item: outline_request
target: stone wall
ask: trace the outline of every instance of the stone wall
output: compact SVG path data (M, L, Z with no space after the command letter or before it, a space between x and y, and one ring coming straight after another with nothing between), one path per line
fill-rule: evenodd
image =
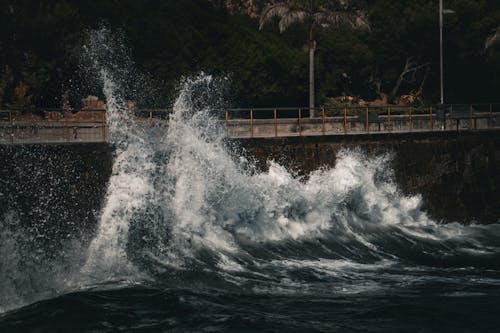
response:
M266 169L268 159L273 159L303 175L323 166L335 166L337 152L343 148L361 149L368 154L393 153L392 167L401 192L408 194L422 194L425 208L433 218L447 222L458 221L467 223L476 220L480 223L491 223L500 221L500 133L490 132L445 133L437 132L432 137L427 134L390 135L382 134L359 137L302 137L275 139L243 139L233 140L256 159L260 169ZM7 215L14 214L17 221L35 236L37 228L45 228L44 235L64 234L67 239L84 237L93 233L104 198L113 162L113 147L106 144L73 144L69 145L0 145L0 222L5 223Z
M87 243L94 234L112 168L113 156L113 148L105 144L75 144L73 145L0 145L0 231L10 229L23 236L22 242L36 253L38 249L44 248L44 255L60 255L57 251L63 245L58 243L77 241ZM55 249L53 252L46 249Z
M243 139L239 141L251 155L255 156L261 169L265 169L267 159L273 159L294 169L304 175L322 166L334 166L338 151L343 148L360 148L368 154L379 154L389 152L393 154L392 166L400 190L406 194L422 194L425 208L433 218L447 222L458 221L467 223L475 220L480 223L492 223L500 221L500 132L466 132L445 133L437 132L433 135L416 133L404 135L373 135L360 138L352 137L310 137L279 139Z

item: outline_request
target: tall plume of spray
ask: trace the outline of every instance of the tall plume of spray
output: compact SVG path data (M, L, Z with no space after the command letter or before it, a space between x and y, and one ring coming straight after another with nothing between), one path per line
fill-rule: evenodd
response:
M168 169L173 167L169 160L170 156L182 156L185 151L179 152L177 149L183 146L178 140L196 137L196 142L203 140L206 146L210 143L222 150L224 134L215 118L209 115L221 104L223 91L219 81L203 74L196 78L183 80L179 87L179 96L174 105L174 112L170 115L169 126L144 130L133 118L133 113L126 106L124 87L131 87L131 81L137 80L142 88L146 86L144 77L135 69L120 33L116 33L105 27L89 32L89 43L84 48L82 66L87 74L99 78L106 100L106 111L111 141L115 145L116 155L96 236L89 247L87 261L82 270L85 276L92 275L99 281L127 276L141 276L129 258L145 256L170 255L172 248L167 246L170 226L167 220L175 215L170 203L174 199L169 195L176 190L170 186L176 182L170 178ZM130 241L130 230L131 226L139 230L140 246ZM175 164L178 159L173 157L175 167L182 168L187 166ZM187 214L188 206L186 210L179 215ZM136 93L140 93L139 87Z
M171 204L180 202L178 197L189 192L178 184L183 182L183 176L201 176L202 172L185 174L178 178L169 176L179 174L178 170L190 167L186 158L193 155L191 149L198 144L204 144L207 155L215 151L226 160L222 161L212 161L208 155L206 163L218 162L222 165L232 165L229 155L225 152L224 133L212 113L221 105L223 91L220 81L204 74L192 79L184 79L179 86L179 95L174 105L174 112L170 116L168 128L157 130L165 133L154 141L148 136L156 129L145 131L133 121L131 111L126 107L124 86L129 86L132 80L144 81L140 74L134 69L134 65L125 49L125 44L123 38L106 27L89 32L89 43L84 48L82 67L89 74L100 79L106 99L106 110L111 139L116 147L116 156L110 181L96 236L89 249L87 262L82 271L88 275L95 275L98 280L124 276L134 276L138 273L128 257L145 255L154 256L158 255L180 257L179 251L183 246L171 247L167 239L174 223L170 223L169 219L176 220L180 218L191 225L195 223L191 219L195 216L189 213L189 207ZM147 235L141 234L141 243L146 238L149 246L130 249L135 245L129 241L131 226L145 230ZM189 191L194 197L199 189L190 187ZM206 204L198 199L192 203ZM183 239L190 239L191 235L184 235ZM212 233L213 239L218 236ZM190 202L181 200L186 204Z
M180 85L179 96L174 105L174 111L169 120L169 125L163 138L153 143L144 131L132 121L131 114L125 104L123 87L128 81L136 79L136 71L132 70L133 64L124 49L123 40L106 27L90 33L89 43L84 48L84 66L100 79L106 99L107 117L111 137L117 148L114 166L96 236L88 251L88 259L83 271L100 279L134 275L135 269L129 260L127 250L132 246L129 241L130 226L134 224L148 224L147 229L156 231L154 236L149 230L149 238L159 238L157 242L149 247L150 255L160 254L177 258L181 257L188 241L197 234L202 234L202 238L211 238L213 242L219 242L224 232L219 228L209 227L200 214L208 206L201 187L212 183L201 179L196 184L190 177L203 178L203 172L213 172L215 177L227 177L232 173L234 179L242 179L237 176L238 171L225 149L224 133L212 113L222 102L222 91L220 82L204 74L192 79L185 79ZM180 243L175 246L167 238L166 232L178 233ZM211 192L217 189L210 188L210 195L219 194ZM190 168L195 168L190 172L181 172ZM158 161L158 155L164 160ZM211 163L218 163L215 168ZM188 207L190 203L196 207Z
M98 80L106 99L107 113L107 122L111 132L112 138L122 137L126 137L130 132L127 127L129 120L131 111L126 107L126 103L124 99L124 81L130 79L135 79L130 74L129 68L133 65L125 48L123 38L119 33L114 33L107 27L104 26L97 30L93 30L88 33L88 43L82 47L83 52L81 58L80 68L83 69L83 74Z
M154 166L151 160L154 148L143 141L143 131L133 120L132 111L126 106L124 87L130 86L130 81L141 81L142 77L135 71L133 63L125 47L123 38L120 33L115 33L106 27L102 27L89 33L89 43L83 47L82 65L93 75L99 78L106 101L106 116L111 142L115 145L116 155L111 178L108 185L106 200L101 215L96 237L92 242L89 248L87 261L82 271L95 276L99 279L121 276L134 269L127 259L126 250L130 220L141 211L153 197L152 188L148 177L144 177L144 173L153 172Z

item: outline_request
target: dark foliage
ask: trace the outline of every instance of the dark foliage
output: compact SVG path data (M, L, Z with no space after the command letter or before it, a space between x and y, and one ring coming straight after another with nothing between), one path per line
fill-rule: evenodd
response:
M5 0L0 3L0 104L59 106L61 95L69 89L75 100L97 91L96 87L77 86L79 54L89 30L105 23L113 29L121 30L126 37L130 52L139 70L147 74L162 96L157 103L167 105L175 93L175 87L181 77L202 71L230 78L230 103L236 106L291 106L307 104L307 55L305 51L306 31L298 25L281 35L273 25L259 33L257 20L241 15L230 15L225 9L216 7L207 0L186 0L180 1L158 0L49 0ZM326 31L318 34L317 70L317 93L320 104L325 98L344 94L360 96L365 99L377 98L379 93L391 91L408 58L413 57L419 64L429 64L429 73L423 93L427 102L438 101L439 68L438 1L430 0L366 0L372 32ZM446 6L457 13L445 16L445 70L447 102L465 102L498 101L497 95L500 84L500 46L484 49L485 39L500 23L500 2L496 0L446 0ZM398 94L405 94L418 87L423 78L424 71L418 71L412 80L405 80Z

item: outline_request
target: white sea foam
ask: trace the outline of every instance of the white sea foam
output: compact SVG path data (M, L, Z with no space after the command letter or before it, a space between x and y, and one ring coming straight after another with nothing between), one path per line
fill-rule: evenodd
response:
M149 252L148 256L163 266L182 268L187 263L199 261L199 253L208 250L219 257L219 268L233 271L241 269L241 264L229 260L232 256L245 253L240 243L269 244L285 241L303 242L309 239L334 237L353 253L357 251L366 252L383 260L398 258L398 253L387 252L384 247L392 236L414 246L417 242L436 243L451 240L481 247L480 241L474 241L474 228L455 224L443 226L431 220L421 209L421 196L403 196L399 191L390 168L391 154L371 157L358 150L340 150L334 168L317 170L306 179L295 176L284 167L270 160L267 172L257 172L247 169L247 161L234 158L225 141L225 134L214 114L216 110L213 105L204 101L216 87L212 77L203 75L184 81L165 132L159 141L151 142L128 126L125 142L118 151L98 232L90 249L87 267L99 265L110 272L120 272L119 267L133 267L126 250L129 242L129 226L147 205L155 205L162 213L152 225L163 224L165 234L157 237L155 246L158 251ZM123 112L123 108L113 108L111 102L108 106L108 113ZM154 155L159 153L162 159L155 159ZM471 252L481 252L473 246ZM143 221L146 227L152 221ZM318 266L322 261L313 261ZM111 95L117 91L110 89Z
M325 249L329 254L348 257L344 259L325 263L321 257L308 263L326 271L357 269L356 261L348 256L377 258L381 264L400 257L388 243L399 242L399 246L422 247L438 245L444 241L453 241L455 246L437 249L480 255L494 251L495 246L481 243L482 231L475 227L466 227L458 224L440 225L430 219L421 209L422 200L419 195L405 196L398 190L390 165L392 155L369 156L359 150L340 150L335 167L316 170L306 179L298 177L276 162L268 161L268 171L257 172L244 156L236 156L226 142L225 132L218 119L220 90L220 82L208 75L201 74L182 82L167 126L154 139L135 125L125 104L121 84L127 80L119 76L124 73L108 63L111 46L107 45L108 30L97 32L89 52L90 62L100 75L107 104L107 116L111 137L117 148L115 161L97 233L88 251L88 259L83 271L92 276L109 277L124 275L135 276L141 269L136 267L144 261L156 263L161 271L188 268L213 256L220 270L230 272L246 272L245 264L233 259L239 256L252 256L244 244L267 246L284 242L302 243L309 240L332 238L338 248ZM254 258L253 264L258 265L262 258ZM434 251L423 248L422 255ZM306 268L308 261L297 261Z

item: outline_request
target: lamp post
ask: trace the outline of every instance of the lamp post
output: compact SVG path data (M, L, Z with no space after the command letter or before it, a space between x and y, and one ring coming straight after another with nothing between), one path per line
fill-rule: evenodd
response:
M443 60L443 0L439 0L439 15L440 37L440 102L443 106L444 102L444 92L443 71L443 65L444 67Z
M443 0L439 0L439 16L440 38L440 102L442 106L444 103L444 70L443 49L443 14L447 14L456 13L452 10L444 9L443 6Z

